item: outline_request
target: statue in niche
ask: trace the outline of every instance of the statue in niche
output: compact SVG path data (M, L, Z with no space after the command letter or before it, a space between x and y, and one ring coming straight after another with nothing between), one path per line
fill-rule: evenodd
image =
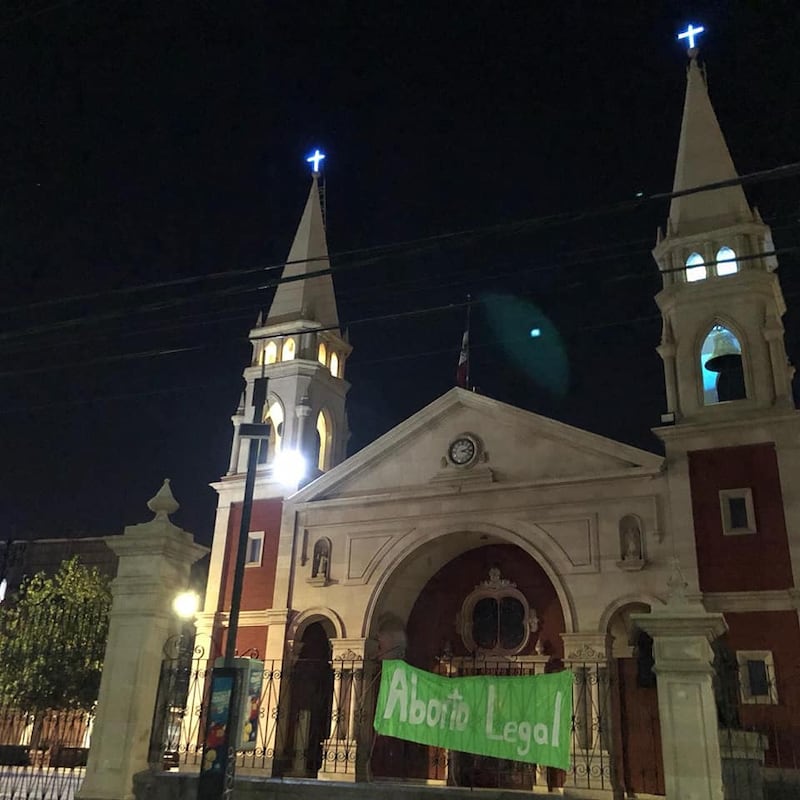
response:
M330 544L329 540L323 538L318 540L314 546L312 560L312 578L321 578L326 580L329 578L330 558Z
M620 554L623 562L639 562L643 561L642 536L641 527L638 518L633 515L627 515L621 518L619 525L620 539Z

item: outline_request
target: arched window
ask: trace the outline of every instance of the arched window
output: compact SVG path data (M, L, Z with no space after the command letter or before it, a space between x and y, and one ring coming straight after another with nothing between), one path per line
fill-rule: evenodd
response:
M735 253L729 246L723 246L718 251L716 255L716 263L717 275L724 276L734 274L738 271L738 264Z
M532 633L538 631L539 621L535 610L531 608L524 594L510 581L502 578L499 567L493 566L489 571L489 580L482 582L466 598L457 619L457 623L462 640L469 653L480 651L501 655L511 655L521 652L526 646Z
M335 352L331 352L330 359L330 372L333 377L340 377L339 372L339 360L338 356Z
M269 341L265 348L262 364L274 364L277 360L277 344L273 341Z
M294 338L289 337L284 342L282 347L281 356L281 361L289 361L295 359L296 345Z
M318 360L322 365L327 365L327 348L325 342L320 342L318 349Z
M331 465L332 435L332 423L329 415L327 411L323 409L318 415L316 423L316 429L318 445L317 465L320 471L325 471L329 469Z
M712 327L701 348L700 361L702 375L704 404L709 405L721 402L743 399L746 397L741 344L735 335L724 326L717 324Z
M269 463L273 461L276 454L280 452L284 430L284 411L281 403L276 397L271 397L268 402L267 412L264 416L264 422L269 422L271 425L271 432L269 442L261 442L258 462L262 464Z
M694 252L686 259L686 278L687 282L695 282L707 278L707 269L704 263L703 257L698 253Z

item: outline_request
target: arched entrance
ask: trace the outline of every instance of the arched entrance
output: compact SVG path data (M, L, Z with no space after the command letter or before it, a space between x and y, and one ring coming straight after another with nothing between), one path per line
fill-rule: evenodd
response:
M514 544L491 542L455 554L426 580L416 598L398 598L396 608L410 607L405 624L405 660L418 668L453 676L488 673L497 674L534 674L559 668L563 654L564 614L554 585L541 565L529 554ZM508 762L464 754L454 754L386 737L378 737L372 750L371 771L375 777L434 780L459 785L517 788L531 788L536 781L536 767ZM436 563L435 551L412 562L411 571L421 562ZM395 585L403 586L403 577L399 576ZM451 542L442 545L446 554Z
M623 790L630 795L640 794L661 795L665 794L657 693L653 665L652 639L633 625L630 618L633 613L650 613L650 606L642 602L632 602L618 608L609 619L607 631L612 640L611 644L616 688L612 695L613 730L617 780Z
M324 621L314 621L305 627L300 637L299 656L289 672L286 689L290 692L290 712L288 720L284 766L282 774L300 777L315 777L322 766L323 743L329 734L333 692L333 671L331 665L331 649L330 636Z

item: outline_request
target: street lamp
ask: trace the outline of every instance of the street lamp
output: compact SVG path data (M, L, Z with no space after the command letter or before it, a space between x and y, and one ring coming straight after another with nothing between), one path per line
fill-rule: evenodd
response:
M200 599L197 593L190 590L187 590L176 595L173 601L172 607L177 616L184 620L189 620L194 618L199 607Z
M282 450L277 455L274 461L273 474L278 481L284 485L289 486L297 486L306 474L307 467L306 460L300 452L295 450Z

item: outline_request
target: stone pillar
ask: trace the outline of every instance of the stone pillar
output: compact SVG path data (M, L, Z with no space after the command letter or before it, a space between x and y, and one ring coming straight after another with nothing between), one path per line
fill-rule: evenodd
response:
M653 638L666 795L667 800L723 800L723 786L717 714L713 686L713 654L710 644L728 629L722 614L706 612L701 604L687 602L685 589L687 585L676 560L669 583L670 595L667 605L649 614L632 614L631 621Z
M175 627L172 603L175 593L188 585L190 566L208 551L194 542L191 535L172 524L167 516L178 508L167 481L147 505L156 515L150 522L126 527L123 536L106 537L105 542L119 557L117 575L112 584L113 598L103 672L85 779L77 797L81 800L128 800L133 797L133 774L147 769L150 737L164 643Z
M365 720L363 704L365 692L365 682L368 678L365 660L366 639L332 639L332 666L334 674L333 702L329 737L323 742L323 762L317 779L351 782L364 778L364 771L371 732L371 720Z
M610 791L615 782L611 720L611 677L609 673L611 638L607 633L587 632L561 633L564 644L564 666L574 673L573 698L573 729L571 733L571 769L567 779L567 786L570 791L590 790L595 791Z

